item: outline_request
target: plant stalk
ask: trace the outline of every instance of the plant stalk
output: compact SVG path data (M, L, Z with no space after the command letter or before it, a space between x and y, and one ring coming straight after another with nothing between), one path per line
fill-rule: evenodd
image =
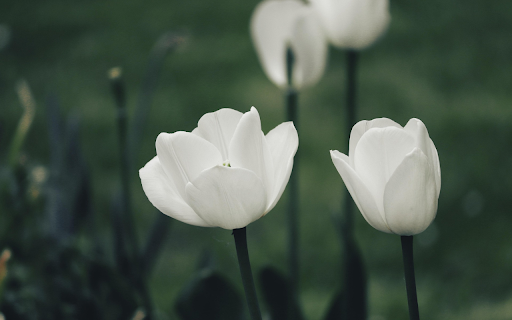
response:
M419 310L418 306L417 297L414 269L413 252L413 236L401 236L402 251L403 257L405 278L410 320L419 320Z
M292 300L289 305L290 310L294 310L293 305L298 305L298 285L299 273L298 240L299 236L298 233L299 191L298 174L299 152L297 152L294 158L294 162L288 186L289 192L288 215L289 236L288 243L288 249L290 277L290 297ZM286 54L288 88L285 95L286 109L286 115L287 121L292 121L298 132L298 92L293 88L292 83L294 56L292 49L288 47Z
M250 263L247 245L246 231L246 227L238 229L234 229L233 232L238 260L244 289L249 310L251 320L261 320L262 318L257 297L253 278Z
M109 76L114 97L117 107L117 112L118 134L120 154L121 175L122 205L125 216L125 235L127 238L131 259L135 264L138 257L138 248L135 231L133 214L131 209L129 197L130 197L130 160L130 153L127 141L127 122L126 99L125 89L120 68L112 68L109 72Z
M349 50L346 57L347 69L346 79L347 83L346 102L346 118L347 136L350 137L351 130L356 122L356 112L357 106L356 102L357 92L357 70L358 52L354 50ZM354 208L348 189L346 189L344 208L345 208L344 221L344 230L352 235Z

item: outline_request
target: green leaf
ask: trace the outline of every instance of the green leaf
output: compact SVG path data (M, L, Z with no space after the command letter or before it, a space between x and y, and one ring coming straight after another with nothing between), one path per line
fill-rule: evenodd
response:
M176 311L180 318L184 320L223 320L227 319L240 320L244 319L244 304L242 298L230 283L224 277L217 273L210 270L204 270L186 286L176 301Z
M327 313L324 318L326 320L336 320L345 319L343 314L344 312L344 305L343 294L342 292L338 292L334 297L331 302Z
M263 295L263 299L272 320L299 320L303 319L300 309L295 299L291 295L289 281L286 276L281 273L273 267L267 266L260 271L259 278Z
M334 297L324 318L326 320L354 319L363 320L367 318L367 284L366 273L359 250L354 242L347 237L344 237L344 269L343 273L344 285L343 290L339 291Z

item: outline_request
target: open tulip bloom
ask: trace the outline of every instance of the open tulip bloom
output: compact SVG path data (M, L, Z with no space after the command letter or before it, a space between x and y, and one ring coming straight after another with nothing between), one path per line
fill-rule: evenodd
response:
M327 41L316 13L311 6L297 0L267 0L258 4L253 13L250 25L251 36L261 64L268 78L278 86L282 88L288 86L286 53L288 48L292 50L294 57L291 82L293 87L297 89L313 85L320 79L324 72L327 56Z
M390 119L381 118L370 121L360 121L353 128L350 136L348 156L337 151L331 151L332 160L358 208L368 223L376 229L384 232L407 236L417 234L425 230L435 218L441 184L440 166L437 151L431 139L423 122L417 119L411 119L404 128Z
M298 135L292 122L282 123L265 135L262 133L259 112L253 106L250 111L244 114L232 109L222 109L212 113L207 113L199 120L197 128L190 132L161 133L156 139L156 149L157 155L142 168L139 173L144 191L151 203L163 213L188 224L206 227L220 227L226 229L235 229L242 228L265 215L274 207L281 196L289 179L293 164L293 159L298 146Z

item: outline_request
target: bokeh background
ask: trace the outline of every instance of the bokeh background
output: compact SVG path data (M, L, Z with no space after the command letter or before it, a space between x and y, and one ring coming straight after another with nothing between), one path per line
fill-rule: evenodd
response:
M179 32L186 40L166 56L161 68L139 152L131 159L136 169L131 172L131 198L139 239L143 242L158 214L144 195L136 171L155 155L154 141L160 132L191 131L204 113L230 107L246 113L254 105L260 114L265 133L285 120L284 94L265 77L252 46L248 28L249 20L257 1L88 0L8 1L0 3L0 153L2 166L6 168L9 147L22 113L15 83L24 78L31 88L36 105L35 117L20 154L26 170L64 170L52 165L51 130L48 120L49 105L59 103L62 114L79 124L76 130L84 164L89 171L90 195L87 201L88 222L74 232L70 242L91 257L94 245L101 245L106 261L112 260L112 199L120 189L120 163L115 105L107 75L109 68L121 66L126 87L128 118L132 121L152 49L161 35L169 31ZM508 0L424 1L390 0L392 21L386 36L360 55L357 119L388 117L403 125L413 116L424 121L440 155L442 185L437 219L415 242L416 272L420 312L424 319L512 319L512 214L512 147L512 2ZM321 319L341 282L341 241L333 222L341 210L345 188L329 157L330 148L346 152L349 146L345 116L345 52L331 48L325 75L316 86L299 93L300 178L300 296L307 319ZM200 258L210 251L216 267L242 293L233 239L229 230L193 227L176 221L170 226L147 286L161 319L176 319L174 302L185 285L194 277ZM408 318L399 237L375 231L357 214L355 234L368 272L369 318L373 320ZM254 273L269 264L286 273L286 193L272 213L248 226L249 247ZM13 247L8 276L22 277L38 266L38 259L16 271L18 250ZM9 243L8 233L29 239L31 230L7 230L3 224L0 238ZM6 195L0 208L3 223L14 213ZM47 191L43 182L37 212L45 213ZM24 256L36 248L26 245ZM4 289L3 307L8 297L9 291ZM45 277L45 268L38 277Z

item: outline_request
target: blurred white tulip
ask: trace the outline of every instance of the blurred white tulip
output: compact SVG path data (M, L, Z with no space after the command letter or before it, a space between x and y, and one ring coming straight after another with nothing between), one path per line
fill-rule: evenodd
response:
M157 155L142 168L139 173L144 191L151 203L163 213L185 223L198 226L232 229L242 228L265 215L274 207L281 196L288 182L293 164L293 158L298 148L298 134L292 122L282 123L265 135L261 130L259 112L254 107L245 114L232 109L222 109L212 113L207 113L199 120L197 128L190 132L161 133L156 139L156 149Z
M268 78L278 86L282 88L287 86L287 75L286 54L288 46L292 50L294 58L292 73L292 87L299 89L316 84L324 73L327 56L327 42L316 12L309 5L297 0L267 0L258 4L253 13L250 24L251 36L261 64Z
M433 220L436 214L441 184L441 174L438 153L423 122L417 119L411 119L404 128L392 120L385 118L381 118L370 121L360 121L352 128L349 144L349 156L336 151L331 151L332 160L357 206L368 223L375 228L381 231L401 235L415 235L425 230Z
M341 48L360 50L369 46L375 42L387 29L390 21L389 6L388 0L310 0L311 4L318 11L324 29L330 42L336 47Z

